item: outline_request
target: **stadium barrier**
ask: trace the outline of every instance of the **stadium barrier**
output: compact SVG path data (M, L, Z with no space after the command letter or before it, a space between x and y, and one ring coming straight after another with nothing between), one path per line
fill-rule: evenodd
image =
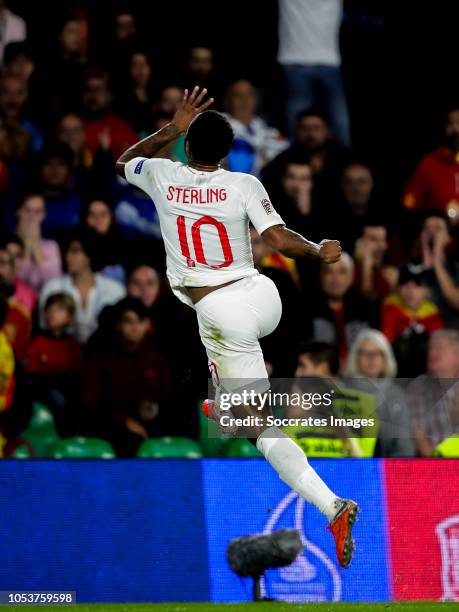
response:
M0 543L0 590L76 591L78 602L195 601L237 602L250 599L251 587L249 580L238 578L228 567L225 548L234 537L292 527L300 529L305 552L289 567L268 571L261 587L265 596L290 601L366 601L459 599L459 459L412 460L344 459L310 461L321 475L338 493L358 501L363 511L354 531L358 546L350 569L343 571L337 567L331 535L326 531L324 518L284 485L266 462L258 459L134 460L109 461L71 460L0 461L0 489L2 516Z

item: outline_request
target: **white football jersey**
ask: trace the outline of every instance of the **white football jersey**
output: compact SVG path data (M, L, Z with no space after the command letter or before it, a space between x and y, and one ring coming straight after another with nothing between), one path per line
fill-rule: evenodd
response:
M192 305L186 287L214 286L259 273L254 269L249 230L249 220L260 234L273 225L285 225L282 219L275 211L263 186L258 179L248 174L234 173L221 169L211 172L198 171L180 162L157 158L150 159L138 157L125 164L125 173L127 181L143 190L152 198L158 214L167 257L167 273L173 292L185 303Z

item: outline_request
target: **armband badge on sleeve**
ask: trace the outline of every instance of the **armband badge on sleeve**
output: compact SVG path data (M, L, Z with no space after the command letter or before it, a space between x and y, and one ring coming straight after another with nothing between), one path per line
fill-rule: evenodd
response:
M274 211L274 209L271 203L268 199L266 199L266 198L262 200L261 203L267 215L269 215L273 213Z

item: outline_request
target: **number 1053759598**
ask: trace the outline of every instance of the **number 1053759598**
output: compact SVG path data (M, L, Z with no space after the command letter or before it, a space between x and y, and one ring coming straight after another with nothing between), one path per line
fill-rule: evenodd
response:
M23 592L7 591L0 591L0 604L21 605L63 605L76 603L76 593L67 591L52 592L42 591L27 591Z

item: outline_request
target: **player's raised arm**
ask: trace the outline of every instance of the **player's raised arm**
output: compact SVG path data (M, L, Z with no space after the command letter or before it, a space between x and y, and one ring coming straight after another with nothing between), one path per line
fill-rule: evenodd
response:
M320 244L309 241L301 235L281 225L277 225L268 228L261 234L264 241L271 247L286 256L291 258L306 257L316 257L329 264L334 263L340 259L342 249L338 240L322 240Z
M210 97L207 101L203 102L207 92L205 88L201 90L197 85L191 93L185 88L183 99L171 122L158 131L132 146L124 152L116 162L116 172L125 179L125 164L136 157L153 158L164 147L172 141L176 139L180 134L185 133L193 120L197 115L205 110L213 103L214 99Z

